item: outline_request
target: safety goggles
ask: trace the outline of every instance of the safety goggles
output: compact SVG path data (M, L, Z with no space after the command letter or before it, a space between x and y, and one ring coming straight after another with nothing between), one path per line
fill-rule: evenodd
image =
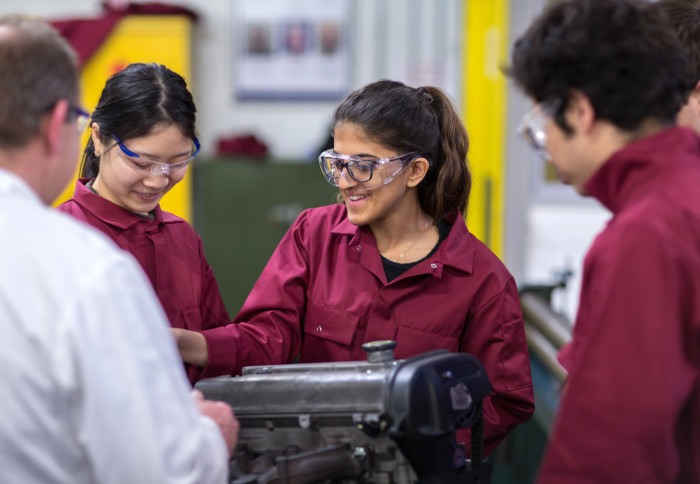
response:
M545 128L547 119L553 116L559 103L557 102L544 102L536 105L523 117L517 131L543 160L547 161L551 161L551 155L546 151L547 136Z
M90 113L78 106L73 104L69 104L69 111L67 117L67 121L75 122L78 132L82 133L89 123L91 117ZM46 113L54 109L58 101L52 103L46 108L41 112Z
M76 122L77 128L79 133L82 133L89 123L90 119L90 114L84 110L78 107L71 106L71 110L76 118Z
M192 153L186 159L171 163L167 163L150 160L144 158L125 147L124 145L116 136L112 135L117 144L120 149L121 158L131 167L135 170L146 175L152 176L176 174L186 169L189 164L192 160L199 153L201 146L196 136L193 140L194 147Z
M362 183L358 188L366 190L372 190L389 183L414 160L422 156L418 152L412 152L393 157L369 160L363 157L339 154L332 150L327 150L319 155L319 164L323 174L327 181L334 186L338 186L341 174L351 186L358 182ZM381 176L375 176L375 172L381 174Z

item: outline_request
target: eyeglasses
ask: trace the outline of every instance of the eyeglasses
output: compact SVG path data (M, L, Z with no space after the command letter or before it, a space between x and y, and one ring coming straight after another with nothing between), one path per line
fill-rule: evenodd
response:
M546 161L550 161L551 157L546 149L547 137L545 129L547 119L551 117L556 110L558 103L544 102L534 106L531 111L524 115L517 131L530 145L541 158Z
M193 139L194 149L192 153L184 160L172 163L165 163L146 159L128 149L124 145L116 136L112 135L112 137L116 142L120 149L123 160L136 171L151 176L176 174L187 168L192 159L199 153L201 147L200 143L196 137Z
M87 112L79 107L71 106L71 111L75 114L77 127L79 133L82 133L88 125L90 120L91 115Z
M70 110L68 114L75 117L75 120L77 127L79 133L82 133L89 123L91 117L90 113L75 105L69 103L69 108ZM41 112L46 113L54 109L57 103L58 102L54 102Z
M339 154L332 150L327 150L319 155L319 164L323 174L327 181L334 186L338 186L341 174L348 183L359 182L363 184L359 188L366 190L372 190L389 183L414 160L422 156L418 152L412 152L393 157L370 160L357 156ZM375 170L385 166L387 170L383 180L377 180L372 184L365 184L373 178Z

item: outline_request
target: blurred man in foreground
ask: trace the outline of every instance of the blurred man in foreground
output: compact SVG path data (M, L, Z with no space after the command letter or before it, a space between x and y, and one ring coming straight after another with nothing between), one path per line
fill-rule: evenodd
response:
M0 18L0 218L0 326L3 347L0 353L0 473L4 482L31 483L109 483L226 482L228 454L235 445L238 425L227 404L203 401L200 394L192 397L161 307L136 262L96 231L47 207L73 176L79 152L79 124L89 116L79 106L79 78L73 51L45 22L12 16Z

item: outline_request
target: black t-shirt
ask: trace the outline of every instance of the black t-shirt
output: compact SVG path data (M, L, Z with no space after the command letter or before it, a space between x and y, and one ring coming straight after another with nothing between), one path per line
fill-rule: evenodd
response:
M418 261L407 263L398 263L381 256L382 262L388 282L390 282L418 263L432 256L436 252L440 245L446 238L451 228L451 224L444 220L441 220L436 224L439 232L439 239L435 246L427 256Z

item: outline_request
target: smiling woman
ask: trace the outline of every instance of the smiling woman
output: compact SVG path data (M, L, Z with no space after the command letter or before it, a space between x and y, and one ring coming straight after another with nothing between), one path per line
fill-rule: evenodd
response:
M170 162L162 162L150 160L128 149L124 145L116 136L111 135L121 150L120 156L134 169L144 174L156 176L161 174L168 175L172 172L178 172L185 169L198 153L201 147L197 138L193 138L192 147L173 156Z
M134 255L150 279L172 327L197 331L214 328L230 321L212 271L204 256L200 237L186 221L160 209L159 201L185 176L188 166L199 152L200 144L195 134L195 104L183 78L164 66L155 64L132 64L108 79L92 117L90 138L84 151L81 178L77 181L73 198L57 208L94 226L109 236L121 247ZM197 378L199 370L190 365L188 371L192 382Z
M177 126L163 122L155 125L148 135L133 139L128 142L133 150L127 148L113 134L105 145L100 141L100 126L93 122L92 137L96 153L100 153L100 170L90 186L99 195L129 211L147 216L154 210L163 196L176 184L182 180L185 175L194 150L193 140L186 138ZM157 158L164 161L153 161L148 158Z
M335 111L332 126L334 148L319 155L322 176L339 190L340 204L304 210L284 236L232 324L198 333L174 329L183 360L204 367L202 377L239 373L244 366L304 362L365 360L364 342L395 340L397 358L405 358L436 349L470 353L482 361L495 391L484 400L485 448L488 454L514 426L528 419L534 409L528 354L518 293L514 279L497 257L468 231L463 219L472 182L467 163L468 140L466 130L448 97L438 87L413 88L398 82L378 81L349 94Z

